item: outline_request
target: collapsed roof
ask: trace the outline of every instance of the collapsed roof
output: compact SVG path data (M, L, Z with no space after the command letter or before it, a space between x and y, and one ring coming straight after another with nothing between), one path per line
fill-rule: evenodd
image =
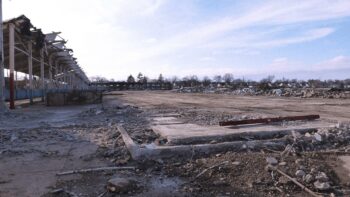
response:
M33 70L33 76L40 76L41 72L40 64L41 52L44 51L44 75L46 79L51 74L54 79L67 73L73 73L86 84L91 83L83 70L79 65L76 58L73 55L73 50L66 47L66 40L65 40L59 36L60 32L54 32L45 34L39 29L34 26L26 16L22 15L20 16L3 22L4 48L4 64L5 68L9 69L9 47L10 43L9 34L10 25L14 25L15 37L15 69L16 71L28 74L28 56L29 56L27 43L31 42L33 46L32 50Z

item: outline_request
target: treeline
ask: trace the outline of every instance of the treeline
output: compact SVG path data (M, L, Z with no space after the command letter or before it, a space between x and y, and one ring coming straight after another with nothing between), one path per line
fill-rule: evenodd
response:
M311 79L307 80L289 79L284 78L280 79L276 79L273 75L268 76L258 81L241 78L235 78L233 74L229 73L222 75L216 75L212 77L206 76L200 78L196 75L192 75L181 78L174 76L170 78L165 78L161 73L157 79L151 79L140 72L136 77L129 75L125 81L131 83L142 83L157 82L161 83L164 82L168 82L172 83L174 87L195 87L199 86L206 87L227 87L235 89L240 88L256 87L260 89L287 88L301 88L305 87L316 88L329 88L350 89L350 79L340 80L327 80ZM103 77L96 76L89 79L93 82L115 82L114 78L109 80Z

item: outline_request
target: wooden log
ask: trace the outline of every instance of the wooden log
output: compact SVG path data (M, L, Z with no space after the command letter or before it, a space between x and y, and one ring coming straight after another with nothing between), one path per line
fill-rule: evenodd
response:
M98 171L115 170L135 170L135 167L101 167L97 168L84 169L78 170L74 170L58 173L56 174L57 176L73 174L81 173L94 172Z
M289 116L285 117L267 118L251 119L232 121L225 121L219 122L219 125L222 126L239 125L252 124L265 123L265 124L273 122L289 121L304 120L313 120L318 119L321 117L318 115L306 115L304 116Z

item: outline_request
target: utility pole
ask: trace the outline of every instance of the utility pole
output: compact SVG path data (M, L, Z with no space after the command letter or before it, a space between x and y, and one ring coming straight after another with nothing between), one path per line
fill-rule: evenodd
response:
M3 113L8 110L7 109L5 104L4 93L5 87L4 70L4 61L3 44L3 27L2 10L2 0L0 0L0 114Z

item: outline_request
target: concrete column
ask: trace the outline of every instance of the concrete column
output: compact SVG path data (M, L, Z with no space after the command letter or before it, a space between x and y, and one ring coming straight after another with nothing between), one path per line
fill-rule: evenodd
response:
M61 80L63 71L62 69L62 65L60 64L59 63L58 70L58 74L61 74L59 75L61 76L57 77L58 83L60 88L62 88L62 78Z
M53 79L52 72L53 66L52 68L53 59L52 61L53 57L51 54L49 57L49 83L48 88L52 88L53 87L52 84L53 80L52 82Z
M66 88L67 89L69 89L69 75L68 70L66 67L64 70L64 80Z
M0 113L7 111L5 103L4 93L5 87L4 67L4 61L3 63L4 58L3 51L3 32L2 15L2 0L0 0L0 22L1 20L0 27Z
M56 85L58 85L57 82L58 82L57 79L58 81L57 76L58 72L59 62L57 59L55 62L55 72L54 77L55 75L54 79L54 83L57 89L58 88L60 88Z
M72 72L71 71L70 78L71 89L74 89L75 81L75 74Z
M14 78L15 60L15 47L14 49L15 42L15 38L14 25L10 23L9 26L9 61L10 75L9 79L10 97L10 109L15 109L14 96L15 98L14 91Z
M41 49L40 52L40 63L41 75L40 79L41 77L41 81L42 97L42 101L46 100L45 99L45 77L44 74L45 76L44 72L45 74L44 70L45 72L44 68L45 70L44 65L44 49Z
M32 53L32 43L30 40L28 43L28 66L29 82L29 94L30 104L33 104L33 70Z

